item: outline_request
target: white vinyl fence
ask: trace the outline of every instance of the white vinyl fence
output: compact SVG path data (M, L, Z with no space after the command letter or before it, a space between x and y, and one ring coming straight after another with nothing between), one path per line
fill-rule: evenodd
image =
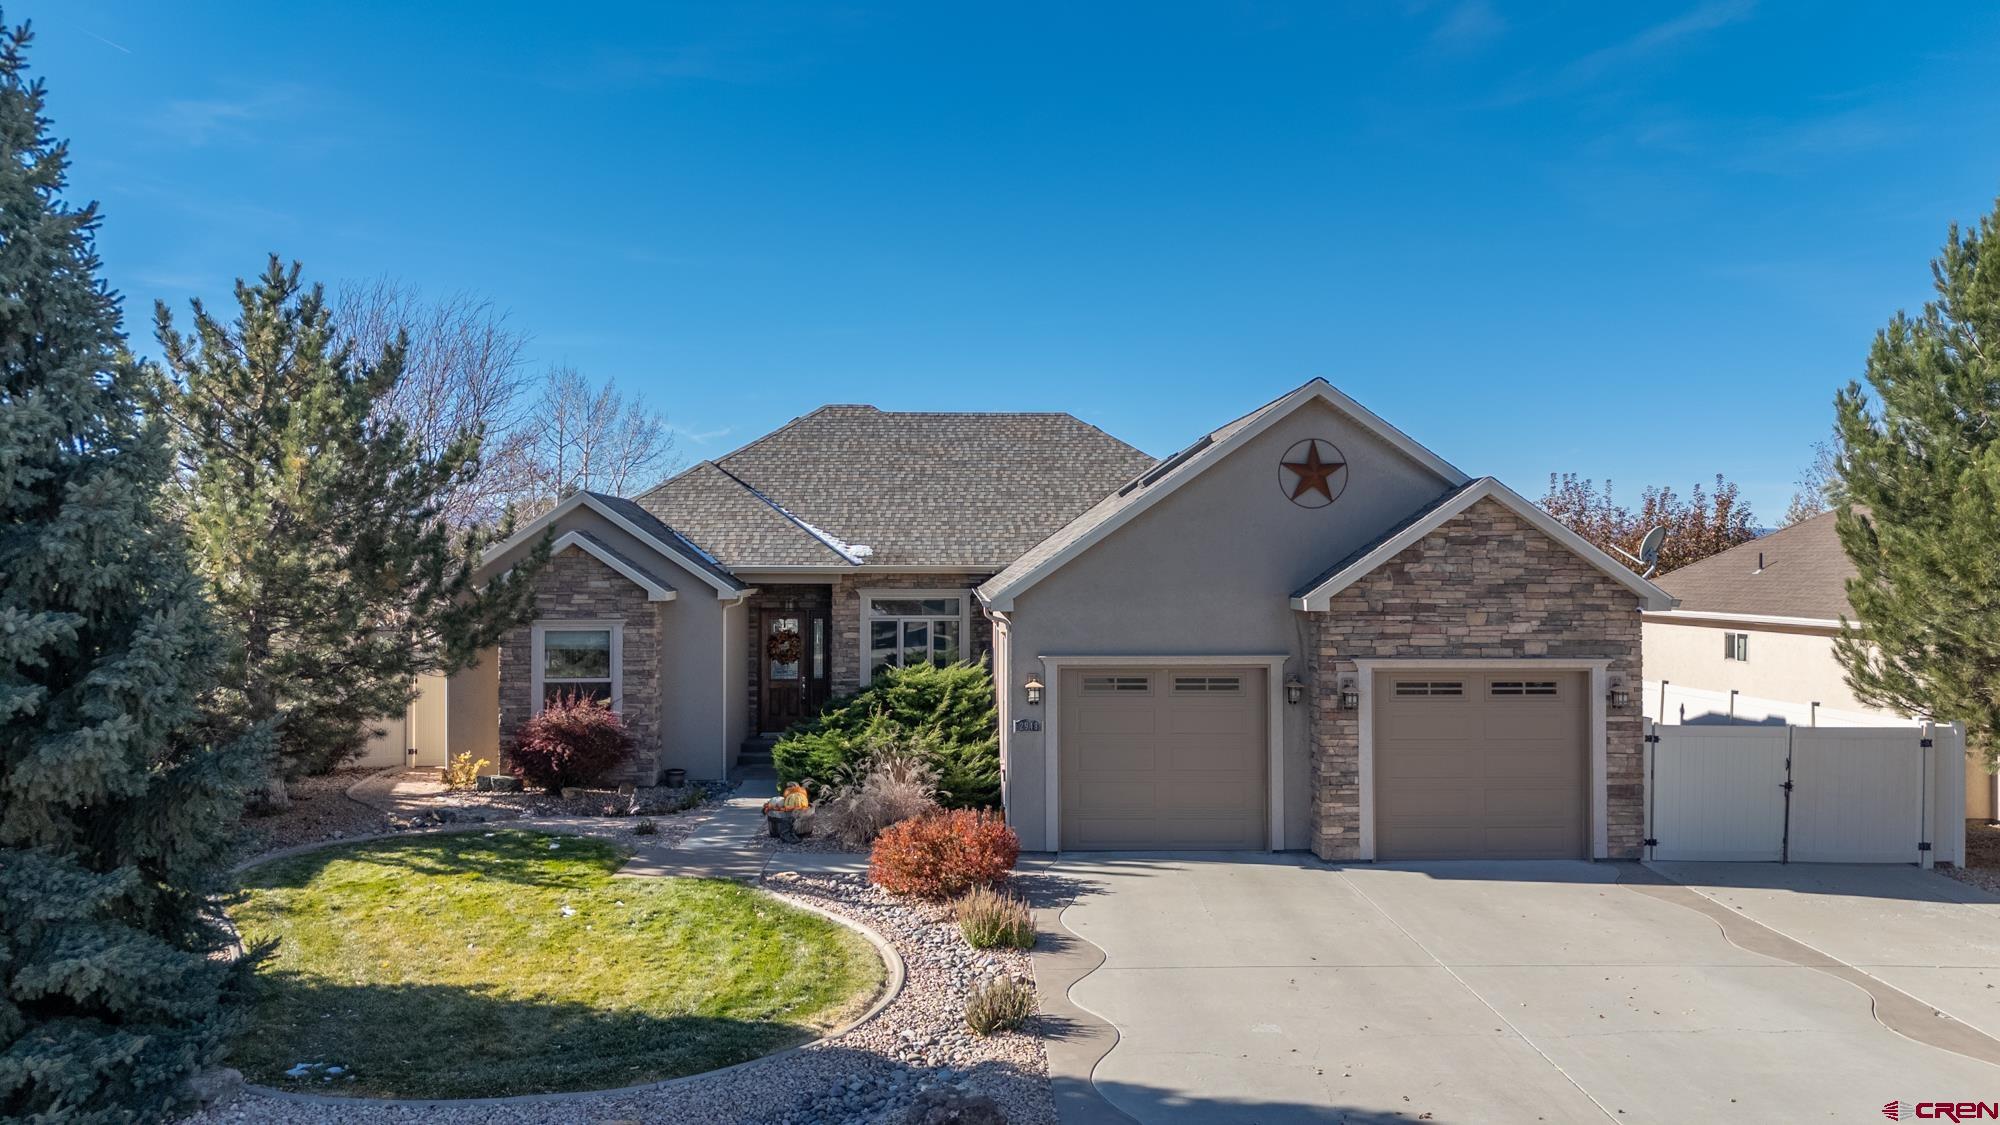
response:
M1956 726L1904 727L1682 726L1647 724L1647 854L1650 859L1934 864L1964 862L1964 752L1962 732Z

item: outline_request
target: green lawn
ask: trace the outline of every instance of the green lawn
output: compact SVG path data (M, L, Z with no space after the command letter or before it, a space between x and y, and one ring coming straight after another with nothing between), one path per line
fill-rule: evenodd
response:
M277 949L259 968L253 1020L236 1042L232 1060L251 1080L283 1088L403 1097L472 1097L616 1087L731 1065L814 1037L870 1002L884 978L879 955L853 931L737 883L679 879L612 880L624 853L603 842L517 831L415 837L327 850L263 865L245 874L244 900L231 911L248 945L275 940ZM303 1062L342 1067L342 1076L289 1078L283 1072Z

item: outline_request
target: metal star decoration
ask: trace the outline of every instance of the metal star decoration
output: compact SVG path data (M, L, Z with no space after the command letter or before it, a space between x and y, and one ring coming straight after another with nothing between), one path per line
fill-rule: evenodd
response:
M1318 491L1329 504L1335 499L1329 478L1347 466L1343 460L1325 461L1321 460L1318 440L1308 440L1306 458L1300 462L1289 461L1281 462L1282 467L1296 474L1297 480L1289 497L1295 501L1312 491Z

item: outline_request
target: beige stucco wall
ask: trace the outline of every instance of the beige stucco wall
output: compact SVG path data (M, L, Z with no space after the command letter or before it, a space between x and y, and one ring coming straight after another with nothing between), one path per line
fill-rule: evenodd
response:
M1833 637L1828 633L1784 632L1741 625L1706 625L1667 623L1648 616L1642 624L1646 678L1686 687L1726 693L1733 689L1744 695L1805 704L1817 701L1826 709L1895 715L1861 703L1846 685L1840 666L1833 657ZM1747 661L1724 660L1723 637L1726 632L1749 633Z
M1286 671L1310 681L1303 621L1288 603L1296 589L1445 491L1447 483L1316 399L1281 421L1017 597L1003 650L1003 742L1010 821L1028 850L1047 850L1044 754L1049 714L1027 704L1021 687L1031 670L1047 679L1037 658L1046 655L1291 655ZM1315 510L1293 505L1280 488L1279 461L1290 445L1310 436L1338 445L1349 465L1347 488L1333 505ZM1284 840L1287 848L1308 847L1309 784L1307 703L1280 708L1284 737ZM1044 731L1013 732L1011 723L1026 716L1041 720Z
M500 760L498 702L498 647L482 651L477 663L452 675L448 681L446 695L447 753L451 758L468 752L475 759L485 759L497 766Z

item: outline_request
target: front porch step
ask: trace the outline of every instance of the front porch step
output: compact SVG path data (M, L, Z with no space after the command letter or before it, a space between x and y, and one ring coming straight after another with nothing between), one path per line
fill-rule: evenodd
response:
M741 744L737 761L739 766L769 766L773 764L772 749L778 740L777 735L759 735L746 740Z

